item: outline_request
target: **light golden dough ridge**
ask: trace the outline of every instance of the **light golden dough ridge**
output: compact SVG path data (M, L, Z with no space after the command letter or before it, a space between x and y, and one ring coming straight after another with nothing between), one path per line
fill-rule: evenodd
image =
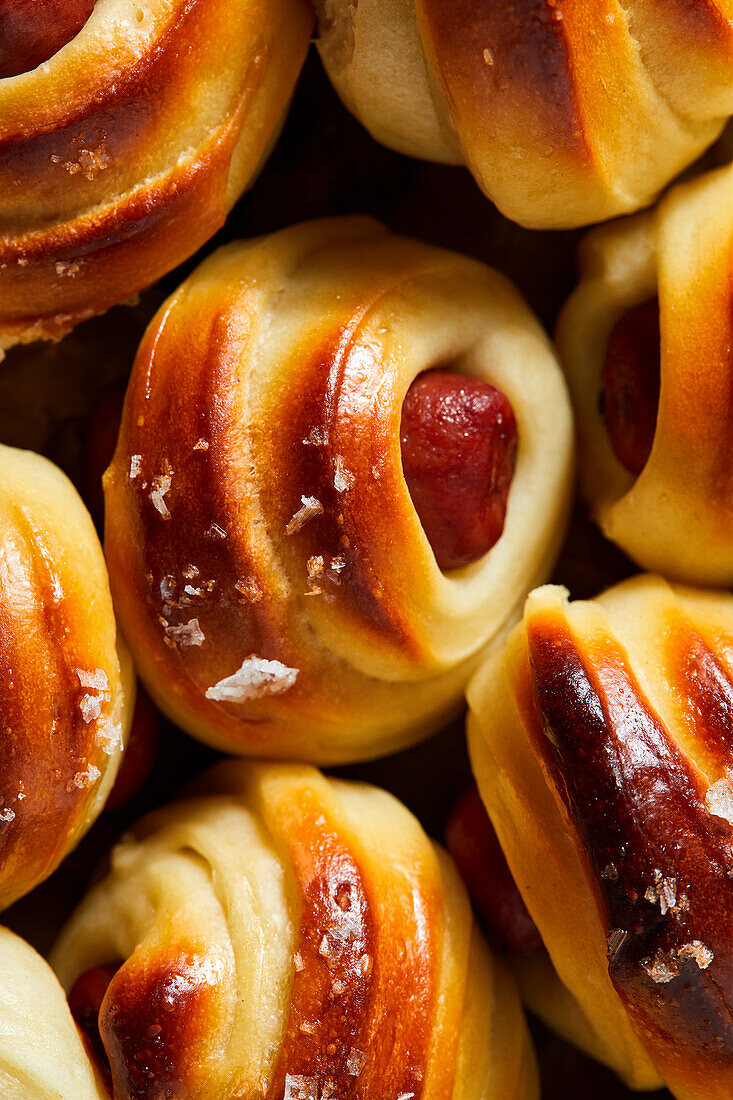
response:
M100 1025L118 1094L148 1097L165 1088L184 1088L191 1100L219 1100L256 1094L267 1098L358 1095L367 1100L412 1093L421 1100L495 1100L510 1095L521 1100L537 1097L536 1070L516 994L504 970L488 953L474 925L467 897L449 858L429 841L416 821L394 798L372 787L328 780L311 768L224 762L205 781L205 793L149 816L113 853L111 873L90 892L58 941L52 958L66 988L102 960L122 963L102 1002Z
M673 0L505 0L321 0L315 4L320 20L319 48L327 71L344 102L379 141L410 155L451 163L465 163L482 189L508 217L529 227L559 228L602 220L646 206L665 184L715 140L733 109L733 11L728 0Z
M593 231L583 244L581 282L564 309L556 335L576 410L581 458L581 488L602 531L642 566L688 583L729 587L733 583L733 168L728 166L672 190L654 211ZM612 329L632 308L655 298L659 301L661 388L655 436L649 459L638 478L627 471L614 454L599 403L602 372Z
M730 1028L732 818L730 771L733 760L733 598L728 594L672 586L660 578L644 574L607 591L595 601L569 603L565 590L545 586L529 596L523 622L471 684L469 735L472 759L482 794L520 890L550 954L518 961L517 970L527 1003L554 1028L618 1072L634 1088L655 1088L664 1083L679 1100L722 1100L730 1094L733 1077L733 1039Z
M106 478L106 548L117 609L143 678L159 703L185 730L231 752L333 762L379 755L428 734L460 706L462 687L482 647L499 631L533 582L547 575L562 534L571 480L571 427L560 371L545 335L511 286L498 273L462 257L397 237L366 218L311 222L259 240L225 247L204 263L162 309L143 342L131 379L117 452ZM521 440L503 536L476 564L442 574L411 501L400 459L401 402L417 373L447 363L498 386L513 404Z
M144 288L194 252L223 224L226 214L256 173L278 130L307 50L312 18L305 0L98 0L87 24L72 41L47 62L31 72L0 80L0 319L0 347L44 337L57 339L77 323Z
M102 810L118 769L129 730L134 699L134 679L131 660L123 641L117 637L105 563L93 524L75 490L58 469L40 456L0 446L0 753L2 780L0 787L0 850L2 854L0 906L4 908L45 879L76 844Z

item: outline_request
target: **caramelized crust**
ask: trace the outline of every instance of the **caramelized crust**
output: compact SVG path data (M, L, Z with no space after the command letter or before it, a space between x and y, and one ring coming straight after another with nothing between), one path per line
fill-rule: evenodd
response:
M72 487L57 469L41 457L0 446L0 771L2 775L0 806L2 869L0 876L0 906L5 907L47 877L71 850L102 809L117 772L128 733L134 690L131 664L123 646L116 648L115 623L104 561L92 522Z
M245 0L142 0L138 6L118 0L98 0L87 23L72 41L43 66L20 76L0 80L0 190L4 197L0 223L0 346L45 337L58 338L81 319L100 312L149 284L190 255L221 226L229 209L257 171L280 123L308 45L311 19L305 0Z
M103 957L123 960L101 1003L100 1030L111 1065L116 1097L151 1100L167 1090L197 1100L228 1100L256 1094L274 1100L336 1096L372 1100L411 1093L422 1100L537 1097L534 1064L515 993L472 929L471 910L451 863L426 838L416 821L391 797L372 788L326 780L311 768L227 763L216 768L205 784L210 793L154 814L113 852L111 873L94 888L70 922L54 951L54 963L67 987Z
M733 601L730 596L674 589L654 577L641 577L609 591L593 604L567 604L560 589L540 589L528 600L524 622L510 642L503 670L498 663L473 688L472 748L482 790L518 882L559 975L584 1018L573 1036L638 1086L642 1062L616 1029L621 1003L643 1048L675 1096L691 1100L727 1098L733 1084L732 982L733 764ZM510 776L513 798L491 791L491 769L503 765L506 736L518 737L526 746L530 778ZM538 969L523 968L529 996L551 1021L556 1008L562 1030L572 1033L565 1007ZM533 888L529 868L557 845L548 867L548 891L562 891L562 911L580 914L564 927ZM520 827L516 798L523 802L522 785L544 782L549 799ZM594 974L575 969L572 957L579 928L595 947ZM507 729L494 729L490 715L492 683L507 701ZM523 828L529 852L521 852L507 830ZM589 995L592 983L603 985L604 970L613 985L593 1000ZM588 1041L587 1029L604 1042Z
M427 0L318 0L321 56L340 95L379 141L413 155L449 162L465 162L486 194L510 217L524 225L545 228L587 224L648 205L658 191L715 139L733 108L733 10L729 0L593 0ZM399 61L388 55L397 42Z
M161 707L189 732L233 752L333 762L378 755L427 734L459 706L462 688L481 649L502 626L535 577L546 575L561 535L570 480L571 432L562 380L544 335L512 288L493 271L461 257L394 236L366 219L338 219L299 226L264 239L223 249L202 265L160 312L141 345L128 392L117 450L105 480L107 554L116 604L143 678ZM401 466L400 431L402 401L416 375L438 363L495 384L510 402L519 423L520 443L502 537L476 564L442 573L415 511Z
M108 987L99 1016L100 1035L111 1067L114 1096L129 1100L155 1100L162 1095L190 1095L197 1083L196 1063L207 1058L207 1030L216 1014L215 993L220 971L212 962L211 954L205 949L197 950L195 945L177 944L173 950L142 958L138 967L135 959L118 971Z
M579 427L581 487L603 532L641 565L687 583L733 586L733 198L733 169L728 167L672 190L654 212L595 231L585 242L582 254L582 280L561 317L557 337L566 367ZM610 435L599 403L605 366L616 378L616 388L637 395L619 427L619 410L611 407ZM661 367L658 412L654 415L653 366L648 361L655 326L645 304L656 298L659 304L658 361Z

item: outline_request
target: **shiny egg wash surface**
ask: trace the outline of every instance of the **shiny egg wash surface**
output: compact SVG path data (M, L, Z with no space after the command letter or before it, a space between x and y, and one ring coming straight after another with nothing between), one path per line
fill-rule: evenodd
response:
M87 22L95 6L96 0L0 0L0 79L16 76L31 71L52 57L79 33Z
M52 538L20 506L13 511L13 524L0 531L0 834L0 903L4 908L49 875L69 849L70 840L81 827L99 777L108 765L108 756L118 753L120 733L113 721L112 681L114 668L98 664L105 655L86 620L87 608L77 594L67 590L65 569L60 568Z
M289 850L301 900L301 923L297 945L290 1013L273 1080L269 1084L267 1100L279 1100L282 1096L347 1100L381 1100L385 1096L410 1094L420 1100L428 1067L435 1064L438 1049L439 1076L452 1083L455 1073L455 1051L450 1040L435 1035L432 1023L439 1004L439 958L442 924L437 896L423 885L411 892L410 903L404 907L377 900L378 892L357 852L346 841L326 805L316 794L304 791L300 811L281 823L282 837Z
M257 1095L270 1100L381 1100L386 1096L422 1098L429 1073L432 1087L451 1093L456 1070L457 1031L433 1026L440 1009L440 956L443 924L437 886L408 882L399 886L400 903L381 896L369 870L344 836L327 803L312 791L302 790L296 807L284 812L273 803L280 840L290 860L300 903L300 926L296 936L289 1004L279 1046L268 1080L261 1082ZM136 953L125 963L98 966L79 976L69 992L70 1009L116 1098L139 1100L208 1095L199 1074L197 1053L206 1051L209 1030L225 1008L219 1001L216 953L193 941ZM250 1100L250 1094L233 1085L219 1100Z
M544 610L530 619L527 628L529 681L523 687L534 747L575 826L607 934L609 974L638 1030L667 1080L710 1081L726 1079L733 1065L733 835L730 821L710 807L710 788L648 702L619 644L603 632L590 639L577 639L563 616ZM697 652L688 645L686 666L697 665L694 705L702 716L695 730L721 765L733 766L733 726L730 721L731 677L698 636Z

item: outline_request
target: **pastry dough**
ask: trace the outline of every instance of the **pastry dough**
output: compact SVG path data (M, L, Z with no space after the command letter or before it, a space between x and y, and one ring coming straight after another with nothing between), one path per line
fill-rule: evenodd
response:
M557 339L566 368L578 424L582 489L604 534L646 568L688 583L728 587L733 585L733 304L731 285L733 266L733 165L672 190L655 211L594 231L582 247L582 280L560 319ZM659 304L661 383L656 427L650 456L640 474L630 472L616 456L598 400L611 336L637 306L653 309L655 299Z
M0 971L3 977L0 987L0 1094L4 1100L111 1100L101 1076L97 1075L73 1020L63 991L50 967L29 944L5 928L0 928Z
M255 175L278 130L308 47L313 15L306 0L98 0L88 20L76 36L47 61L31 71L0 79L0 195L0 347L44 337L57 339L79 321L103 311L151 283L191 255L220 228L230 208Z
M321 762L361 759L395 750L437 729L460 707L463 688L481 650L504 625L534 583L548 575L561 539L571 487L572 428L563 380L549 341L514 289L499 274L474 261L391 234L372 220L351 217L308 223L252 242L227 246L206 261L162 308L143 340L129 386L117 452L106 477L106 550L117 611L143 679L157 703L182 728L224 750ZM400 454L401 407L413 379L429 367L446 366L492 383L510 399L518 425L519 447L503 535L477 563L449 573L440 571L407 490Z
M5 907L45 879L76 844L99 814L115 779L127 738L134 699L134 677L129 654L117 634L104 558L91 519L71 484L57 468L40 456L0 445L0 853L0 909Z
M665 1084L679 1100L728 1100L733 1089L732 977L733 909L733 596L678 587L646 574L610 589L594 601L568 603L566 590L548 586L535 591L527 601L523 622L475 678L470 688L469 741L478 784L517 884L550 954L516 960L527 1004L552 1027L613 1068L634 1088L651 1089Z
M733 0L507 0L317 0L320 54L338 94L378 141L411 156L467 166L482 189L508 217L531 228L555 228L592 223L648 205L658 191L716 139L733 110Z
M465 891L448 856L428 839L417 822L393 797L371 786L328 780L311 768L226 761L205 780L206 793L148 816L113 852L110 873L92 889L62 933L51 959L67 990L90 968L118 963L101 1005L98 1022L119 1097L183 1093L191 1100L224 1100L257 1095L269 1100L304 1100L357 1095L365 1100L417 1096L425 1100L522 1100L538 1097L534 1058L515 987L502 965L490 955L474 923Z

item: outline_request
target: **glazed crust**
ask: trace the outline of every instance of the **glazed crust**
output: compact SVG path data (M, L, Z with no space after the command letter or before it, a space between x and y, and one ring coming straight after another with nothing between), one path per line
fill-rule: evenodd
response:
M93 524L77 494L61 472L37 455L0 446L0 773L0 850L2 854L0 906L4 908L45 879L71 850L99 814L113 784L128 734L134 696L134 677L125 645L118 642L105 564Z
M143 679L161 707L189 732L229 751L330 762L376 756L428 734L458 708L463 687L482 647L498 632L536 578L546 576L561 536L571 476L571 428L562 380L547 339L512 288L497 273L461 257L393 236L368 219L340 219L306 224L249 244L228 246L206 262L162 309L143 340L130 383L116 455L106 477L106 547L116 605ZM478 563L449 574L440 572L410 498L400 462L400 406L413 379L425 368L447 364L497 385L508 398L517 417L520 443L503 536ZM248 669L255 681L240 683Z
M64 930L52 956L65 987L103 959L121 963L100 1007L100 1030L110 1059L116 1097L149 1098L168 1088L196 1100L222 1100L247 1095L277 1098L414 1096L423 1100L537 1097L535 1067L515 989L479 939L461 883L449 859L429 841L411 815L390 796L373 788L327 780L311 768L226 762L204 781L208 793L151 815L113 852L111 873L88 896Z
M534 592L504 655L480 673L471 689L471 748L481 790L519 887L543 938L558 977L530 960L520 964L528 1001L552 1024L613 1067L635 1087L654 1087L662 1081L682 1100L724 1100L733 1084L733 1037L730 1026L733 805L731 728L733 717L733 597L674 587L656 577L642 576L608 591L595 602L568 604L564 590L547 587Z
M733 9L729 0L672 0L597 0L590 6L583 0L370 0L318 0L321 56L340 95L378 140L416 156L466 164L486 194L511 218L530 227L560 227L602 220L646 205L658 190L716 138L733 106ZM395 38L399 40L398 61L389 56Z
M577 417L581 458L581 487L602 530L642 566L687 583L733 586L733 262L733 169L728 167L672 190L655 211L592 233L583 245L581 283L569 301L559 323L557 338L566 368ZM639 306L655 298L659 301L661 340L661 389L656 429L650 456L638 478L624 468L613 451L599 404L602 372L611 333L619 321Z
M0 347L44 337L58 338L81 320L102 311L148 285L193 253L221 226L229 209L254 176L278 130L308 46L312 18L304 0L98 0L90 18L77 36L48 62L29 73L0 80L0 191L4 197L0 221Z

